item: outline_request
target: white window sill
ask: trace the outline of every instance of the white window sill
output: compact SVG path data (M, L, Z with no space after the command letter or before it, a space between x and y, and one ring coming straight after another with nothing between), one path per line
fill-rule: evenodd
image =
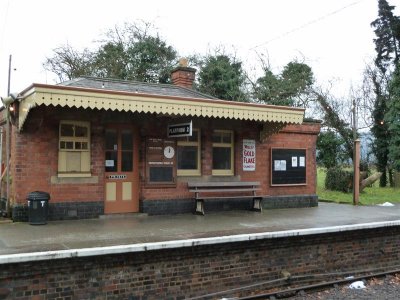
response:
M58 172L57 177L62 178L78 178L87 177L91 177L91 173L59 173Z

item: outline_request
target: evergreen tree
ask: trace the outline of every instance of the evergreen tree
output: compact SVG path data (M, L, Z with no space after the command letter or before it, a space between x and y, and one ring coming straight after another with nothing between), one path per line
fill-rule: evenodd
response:
M154 36L146 36L132 44L128 49L127 54L129 58L129 63L132 76L135 80L146 82L161 83L166 83L170 82L170 74L174 66L177 59L177 53L172 46L168 46L158 35Z
M382 176L380 178L380 186L384 188L387 184L387 177L388 155L388 127L386 122L384 122L384 117L387 110L387 95L382 94L378 91L376 94L376 99L374 103L374 108L372 116L374 121L371 131L375 138L374 143L372 147L373 152L377 160L377 168L378 172L382 172Z
M275 105L294 106L294 101L291 97L283 98L281 95L284 89L281 79L277 76L273 74L273 72L269 69L264 69L264 76L258 78L254 87L254 91L253 92L254 96L258 101L263 102L267 104Z
M107 42L99 48L95 54L93 61L93 66L95 66L95 70L92 74L99 77L109 78L124 79L131 79L127 68L128 62L128 56L124 48L124 44L121 42Z
M343 140L332 130L328 129L327 131L323 131L318 135L317 142L317 163L323 166L328 169L337 166L339 162L348 157L347 156L343 148Z
M310 88L314 81L312 69L306 64L294 61L287 64L284 68L281 74L277 75L273 74L269 67L264 67L264 76L260 77L253 86L253 94L256 99L265 103L274 105L293 106L299 106L306 107L310 94Z
M400 50L400 18L393 15L394 6L390 6L386 0L378 0L378 18L370 24L375 28L376 39L374 39L377 56L375 60L375 63L380 70L385 74L386 70L399 60Z
M390 6L386 0L378 0L378 18L370 24L375 28L376 39L374 39L377 55L375 60L375 64L380 72L375 72L373 79L375 98L374 108L372 115L374 124L371 130L375 138L375 142L373 147L374 153L377 159L377 170L383 174L380 179L380 186L384 187L387 183L386 171L388 167L389 144L388 137L388 124L383 120L388 110L388 105L391 100L391 96L387 88L387 78L391 78L391 72L399 59L400 41L400 18L393 15L394 6Z
M385 121L387 124L389 135L389 140L388 145L389 151L389 160L393 166L396 171L400 171L400 62L397 65L390 84L391 99L388 106L388 111L385 116Z
M289 97L294 98L296 106L303 106L301 96L309 96L310 88L314 82L314 76L311 67L306 64L293 61L287 64L284 68L281 75L282 79L282 85L285 86L285 90L283 94L284 97Z
M215 55L209 55L203 58L200 63L201 65L198 79L199 83L198 88L200 91L211 95L219 99L237 101L247 101L247 97L244 91L245 79L244 73L241 62L230 56L223 54L219 54Z

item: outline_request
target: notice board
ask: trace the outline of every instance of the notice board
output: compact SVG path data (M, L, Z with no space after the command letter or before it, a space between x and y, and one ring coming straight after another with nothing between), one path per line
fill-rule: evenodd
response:
M271 148L271 185L306 185L306 149L295 149L275 148Z
M176 184L176 141L171 139L167 139L154 137L148 137L146 143L146 164L147 184Z

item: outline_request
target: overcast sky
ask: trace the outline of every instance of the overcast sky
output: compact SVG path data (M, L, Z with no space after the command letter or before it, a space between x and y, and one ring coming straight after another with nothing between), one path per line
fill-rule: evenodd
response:
M0 95L5 96L7 92L8 62L11 53L13 70L11 76L11 92L19 92L33 83L56 83L54 74L45 71L42 66L46 56L52 56L52 49L67 43L77 49L94 46L94 41L99 39L106 30L116 25L141 19L153 23L167 43L175 47L181 56L197 53L205 53L216 46L223 45L229 50L235 49L238 56L248 68L257 67L256 53L267 55L270 63L276 72L293 59L303 61L311 66L319 83L324 84L333 79L345 94L351 82L355 85L360 82L365 63L371 61L374 56L373 31L369 24L377 17L377 0L228 0L204 0L200 1L158 0L135 1L131 0L96 1L72 0L65 1L51 0L0 0ZM390 4L397 5L396 14L399 15L400 2L389 0ZM255 75L260 70L255 68Z

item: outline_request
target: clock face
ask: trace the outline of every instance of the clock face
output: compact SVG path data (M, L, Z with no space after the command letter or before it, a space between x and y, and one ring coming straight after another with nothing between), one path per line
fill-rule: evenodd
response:
M174 148L170 146L166 146L164 149L164 156L169 159L173 158L175 153L175 152Z

